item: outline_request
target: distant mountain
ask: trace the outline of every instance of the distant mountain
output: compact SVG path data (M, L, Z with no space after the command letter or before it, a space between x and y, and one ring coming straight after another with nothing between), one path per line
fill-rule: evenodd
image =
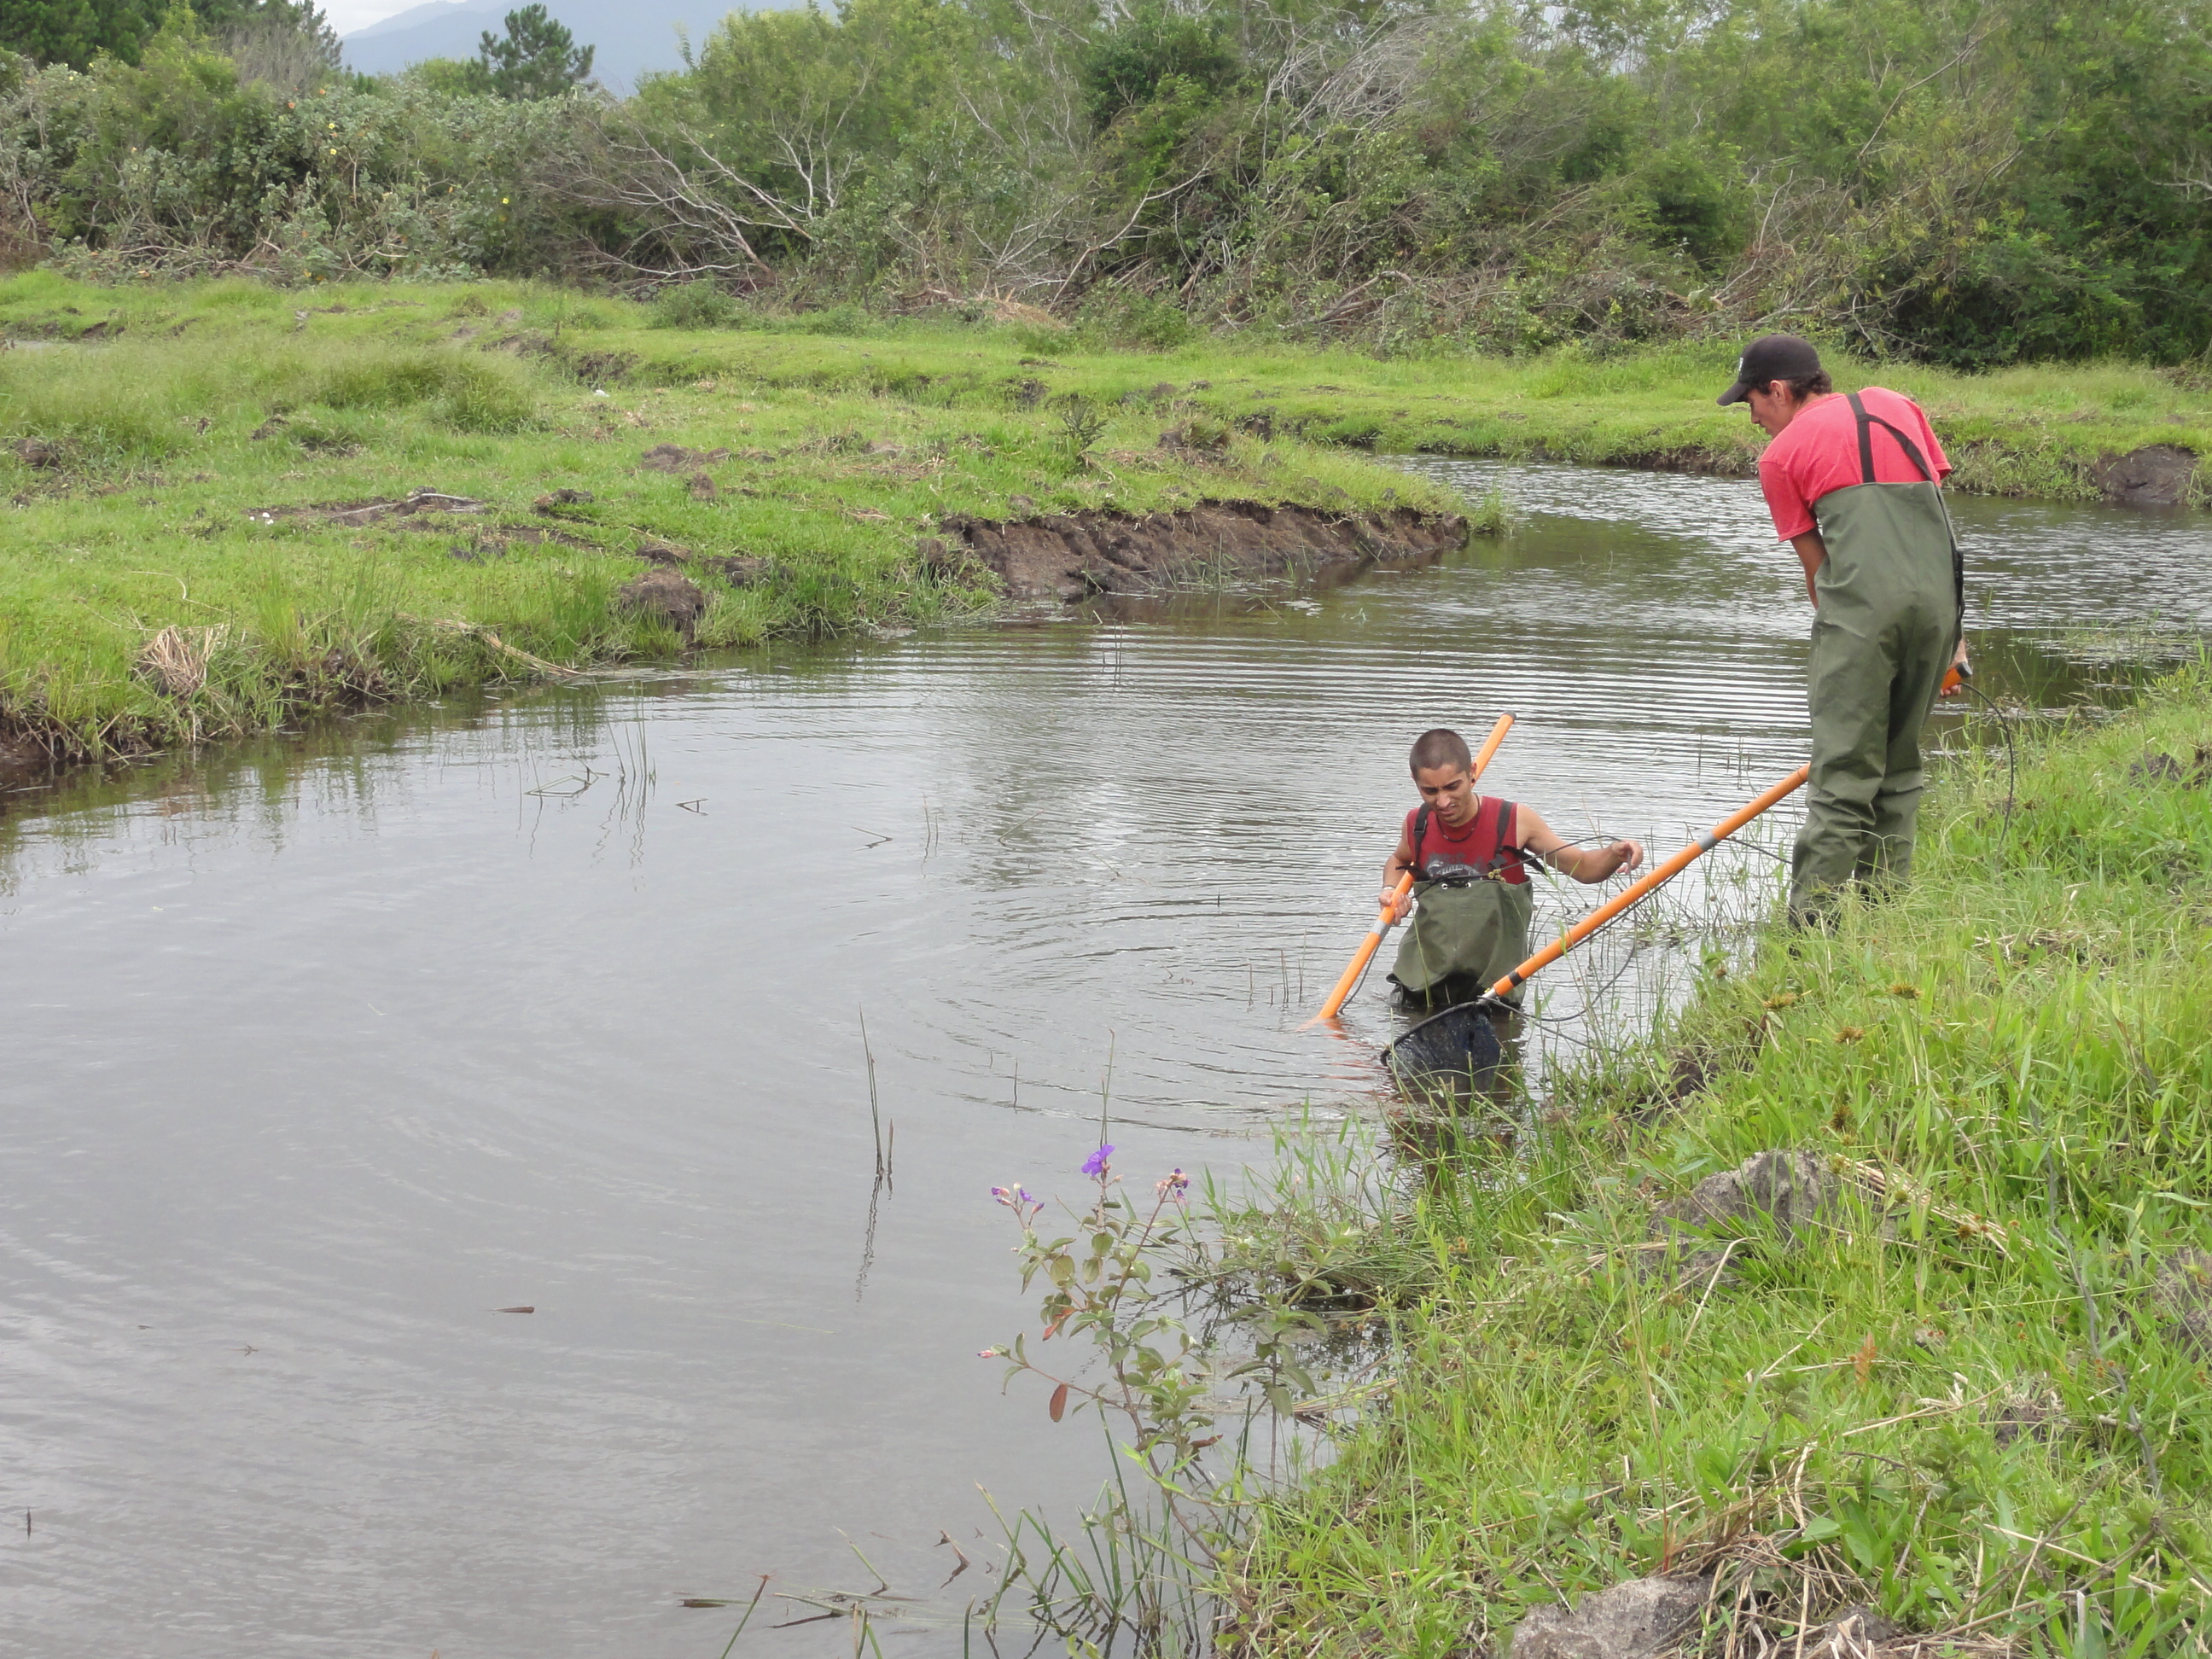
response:
M678 27L684 27L696 47L732 7L726 0L546 0L548 12L570 29L578 45L595 47L593 74L612 89L627 94L642 72L680 69ZM474 57L483 31L501 32L503 16L528 0L429 0L343 37L345 63L353 70L373 74L396 70L427 58Z

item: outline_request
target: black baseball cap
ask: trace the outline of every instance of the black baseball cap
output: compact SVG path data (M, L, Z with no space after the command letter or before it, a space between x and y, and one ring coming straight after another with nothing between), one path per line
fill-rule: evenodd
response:
M1740 358L1735 382L1717 401L1723 407L1744 400L1750 388L1765 386L1775 380L1796 380L1820 372L1821 365L1815 347L1802 337L1786 334L1771 334L1750 343Z

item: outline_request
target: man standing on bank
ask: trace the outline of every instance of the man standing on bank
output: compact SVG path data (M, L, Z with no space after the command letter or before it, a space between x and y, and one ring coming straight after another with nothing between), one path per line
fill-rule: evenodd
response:
M1878 387L1838 396L1811 343L1790 335L1768 335L1751 343L1720 405L1742 402L1772 440L1759 461L1760 483L1778 536L1796 550L1814 609L1809 681L1812 741L1808 814L1793 853L1790 915L1800 925L1819 921L1837 895L1854 882L1873 890L1909 875L1923 776L1919 734L1951 665L1964 665L1962 562L1939 489L1951 468L1920 407L1902 394Z

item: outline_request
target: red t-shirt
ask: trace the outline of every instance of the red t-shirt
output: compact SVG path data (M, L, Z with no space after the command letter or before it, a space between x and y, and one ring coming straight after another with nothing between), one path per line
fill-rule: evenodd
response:
M1499 848L1500 806L1504 806L1502 838L1510 846L1517 831L1517 806L1494 798L1479 796L1468 822L1455 829L1446 823L1440 813L1431 811L1418 847L1414 842L1419 807L1407 811L1403 830L1404 840L1423 866L1432 866L1443 872L1463 869L1478 874L1486 871ZM1510 855L1498 872L1498 878L1510 884L1524 884L1528 879L1524 861ZM1417 880L1429 878L1431 868L1417 869Z
M1846 396L1834 393L1808 406L1769 445L1759 461L1759 480L1779 538L1787 541L1816 528L1812 505L1832 491L1867 482L1862 471L1856 417ZM1881 387L1867 387L1859 394L1867 410L1911 436L1938 479L1953 471L1918 405L1903 395ZM1910 483L1924 481L1893 435L1878 423L1870 428L1875 483Z

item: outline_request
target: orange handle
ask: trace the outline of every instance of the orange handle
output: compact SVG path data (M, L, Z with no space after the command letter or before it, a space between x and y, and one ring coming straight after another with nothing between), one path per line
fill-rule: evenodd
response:
M1335 1017L1352 994L1389 929L1393 927L1414 881L1413 872L1407 871L1393 889L1390 902L1382 908L1376 921L1310 1024ZM1471 763L1471 777L1478 781L1514 722L1515 717L1510 714L1500 716Z
M1651 893L1705 853L1775 805L1808 781L1810 767L1802 767L1587 916L1493 985L1486 996L1500 1000L1533 975Z

